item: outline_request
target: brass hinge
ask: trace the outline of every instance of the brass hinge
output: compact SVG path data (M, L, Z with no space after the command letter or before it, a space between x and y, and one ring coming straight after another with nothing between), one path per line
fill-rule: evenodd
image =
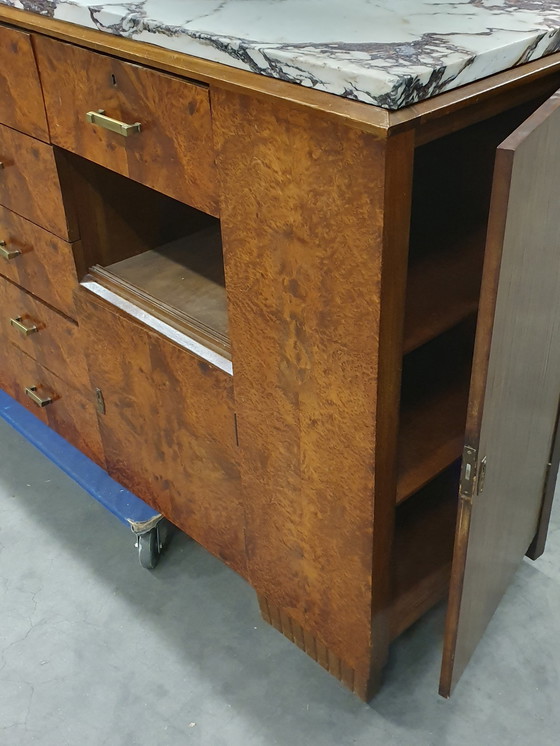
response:
M106 414L106 408L103 394L101 389L97 388L95 389L96 407L97 411L101 414Z
M487 461L486 456L482 459L479 467L478 460L478 450L469 446L464 446L460 484L460 496L468 498L472 498L474 494L479 494L483 491L486 472Z
M478 450L466 445L463 450L463 454L460 484L460 495L463 497L472 498L476 486L477 476Z

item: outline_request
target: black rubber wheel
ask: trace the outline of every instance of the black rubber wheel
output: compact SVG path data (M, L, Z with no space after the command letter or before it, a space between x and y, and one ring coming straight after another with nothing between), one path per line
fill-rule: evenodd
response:
M145 533L137 536L137 543L140 563L143 568L148 569L154 569L158 564L160 552L157 527Z

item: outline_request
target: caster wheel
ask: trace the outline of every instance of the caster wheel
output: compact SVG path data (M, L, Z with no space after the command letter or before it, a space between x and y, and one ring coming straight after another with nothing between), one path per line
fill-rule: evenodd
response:
M137 536L137 545L139 556L139 560L142 567L146 569L154 569L158 564L160 556L160 550L158 532L157 527L145 533Z

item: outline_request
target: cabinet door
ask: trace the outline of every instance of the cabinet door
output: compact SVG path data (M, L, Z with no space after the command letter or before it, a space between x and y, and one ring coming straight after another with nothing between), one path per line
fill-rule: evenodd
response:
M91 384L103 401L100 408L99 423L107 468L110 475L172 521L190 536L241 574L246 576L244 517L237 454L232 377L147 325L149 317L125 302L126 312L83 288L76 296L76 308L88 360Z
M522 559L538 531L557 416L560 387L560 190L557 183L560 172L560 90L500 145L497 152L487 245L468 415L458 522L449 602L440 693L447 697L464 669Z

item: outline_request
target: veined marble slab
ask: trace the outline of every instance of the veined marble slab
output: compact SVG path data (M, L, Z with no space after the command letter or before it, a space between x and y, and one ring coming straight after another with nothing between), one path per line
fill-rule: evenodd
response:
M560 50L560 0L459 0L452 2L421 0L142 0L124 3L83 0L0 0L2 4L159 46L389 109L398 109L446 91Z

